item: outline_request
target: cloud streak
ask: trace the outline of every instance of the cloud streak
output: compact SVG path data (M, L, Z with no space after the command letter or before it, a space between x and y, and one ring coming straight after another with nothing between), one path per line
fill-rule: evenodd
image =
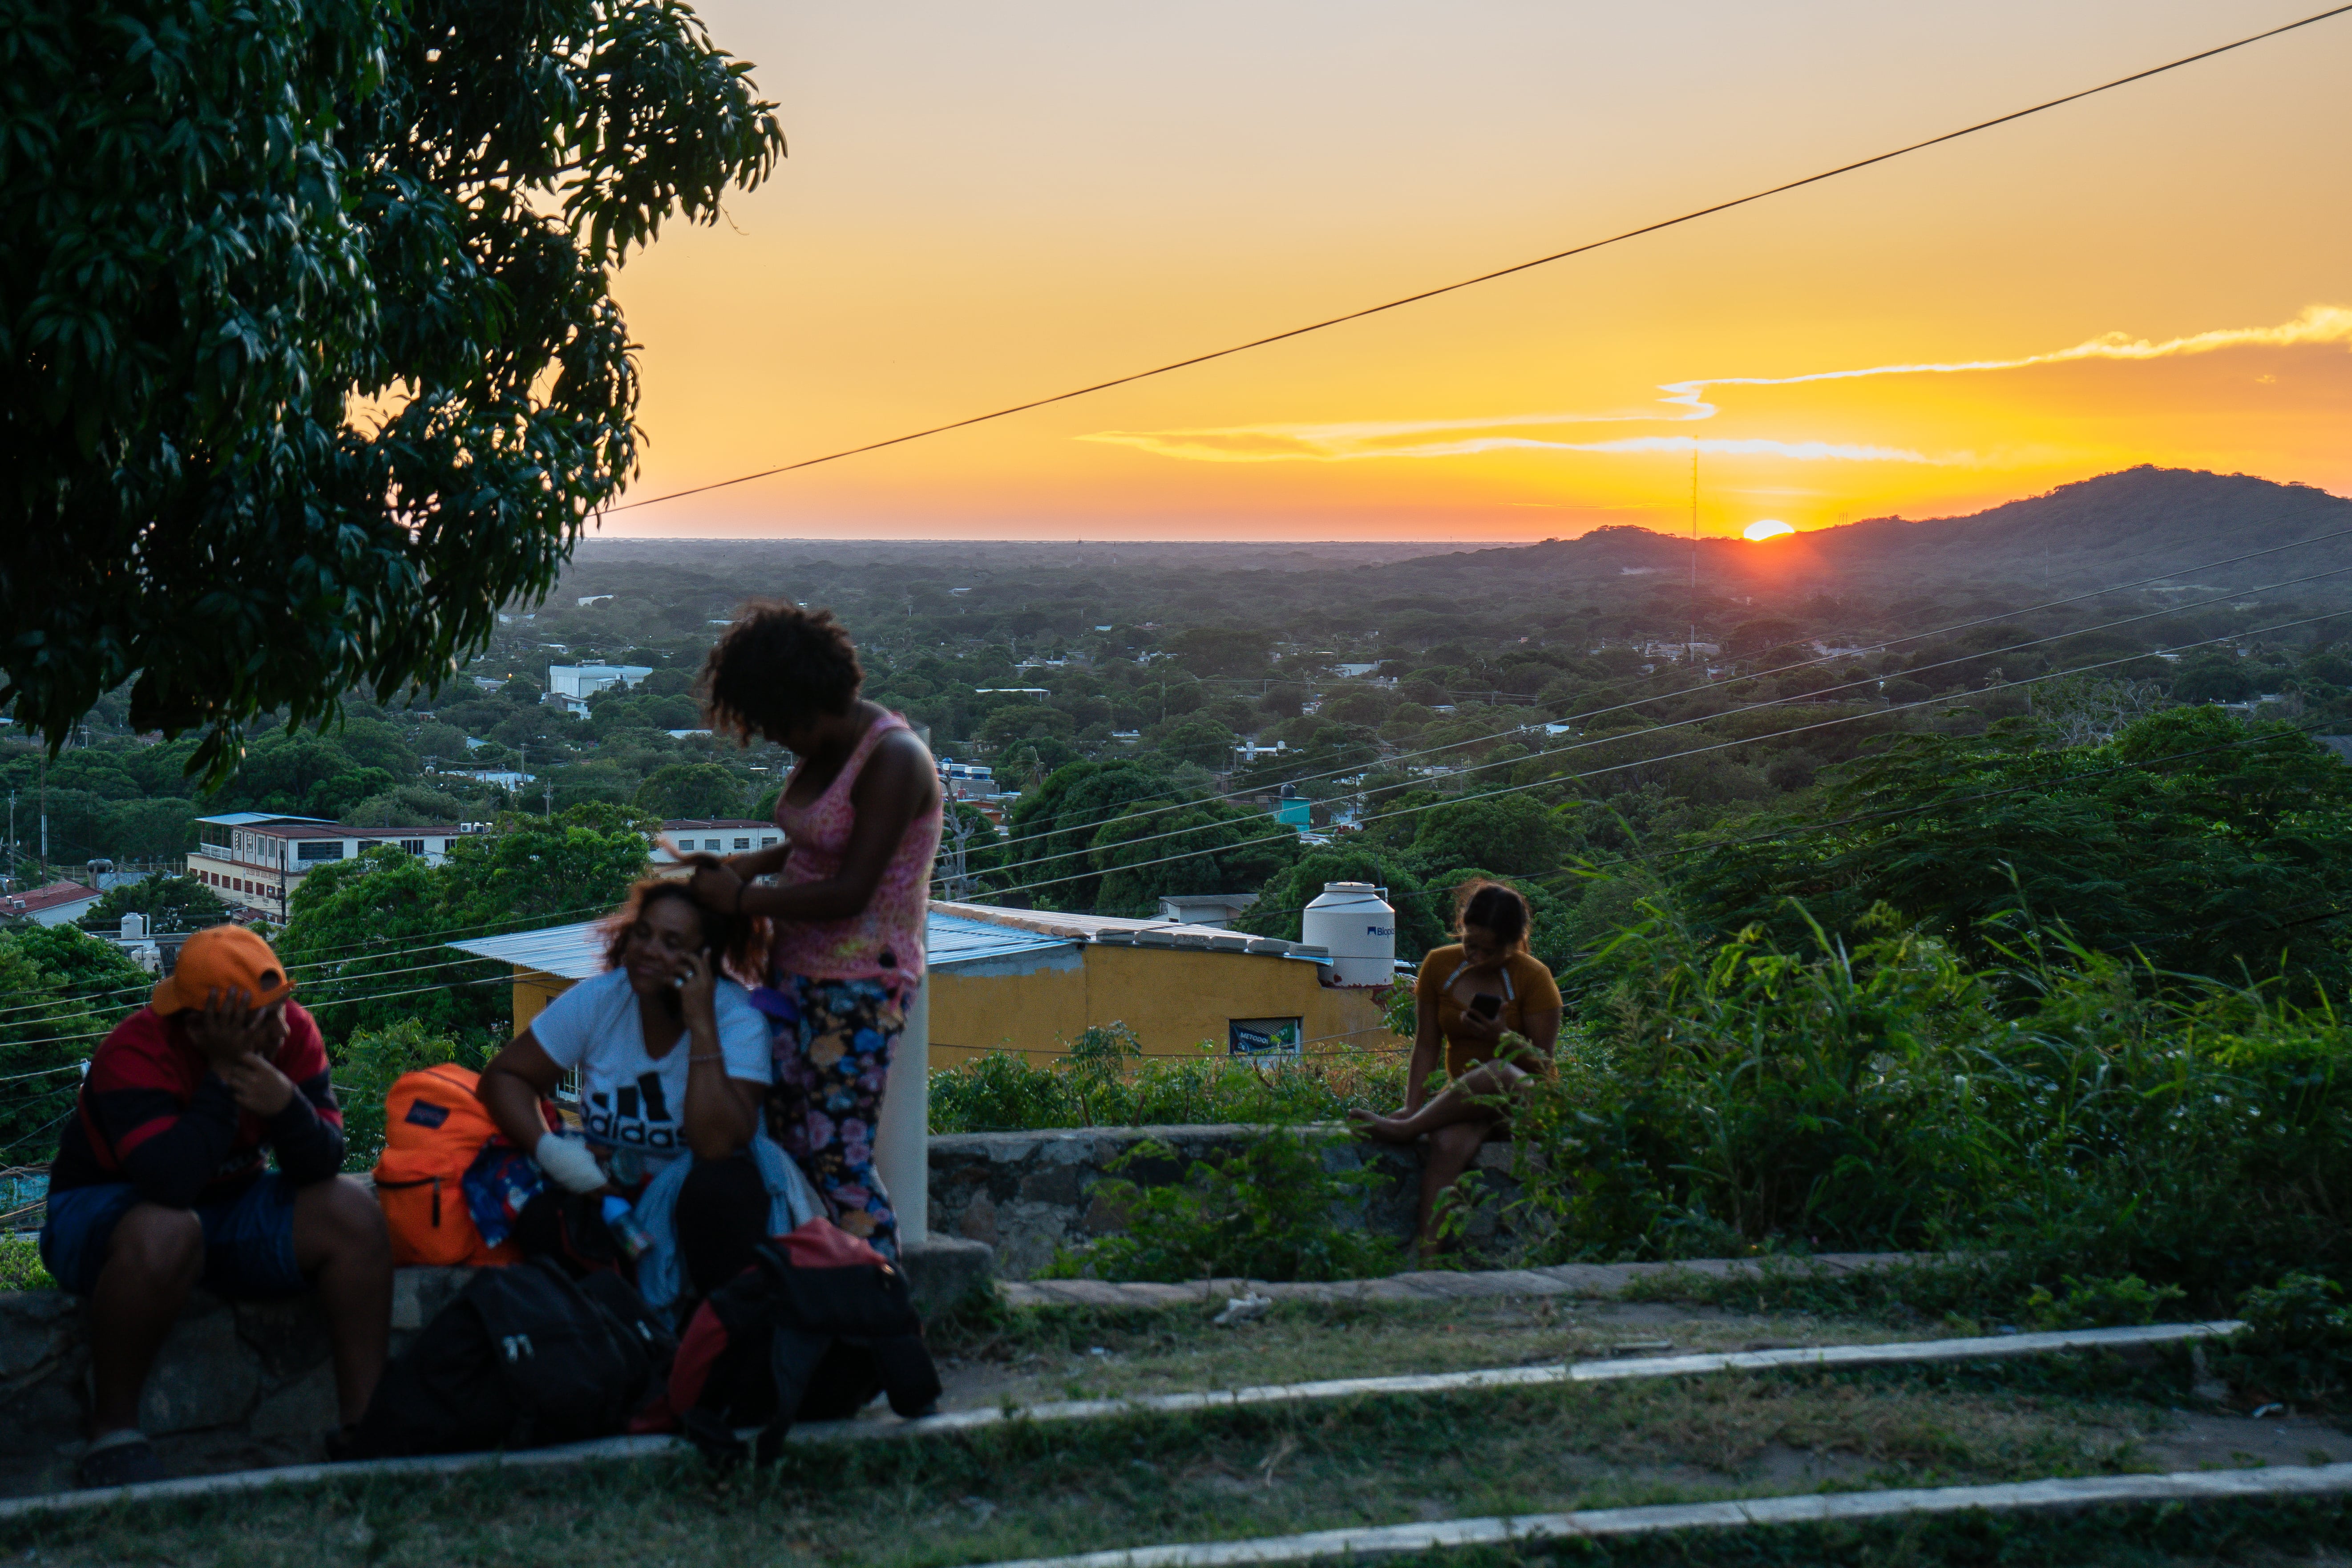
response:
M1715 388L1793 385L1885 376L1983 374L2094 361L2146 362L2249 347L2278 348L2352 343L2352 308L2319 304L2284 323L2268 327L2223 329L2155 342L2112 332L2056 351L2004 359L1897 363L1772 377L1711 377L1661 384L1662 402L1669 409L1528 413L1444 419L1274 425L1139 432L1101 430L1077 439L1129 447L1179 459L1213 462L1343 461L1456 457L1507 450L1612 454L1700 453L1775 457L1796 461L1889 462L1939 466L1977 461L1966 454L1931 455L1903 447L1800 439L1642 436L1595 441L1568 441L1527 435L1465 435L1475 431L1535 430L1581 425L1640 422L1681 424L1713 419L1720 410L1708 397Z

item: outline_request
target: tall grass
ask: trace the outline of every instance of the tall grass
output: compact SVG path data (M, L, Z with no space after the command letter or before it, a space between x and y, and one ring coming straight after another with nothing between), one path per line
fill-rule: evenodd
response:
M1208 1046L1198 1059L1143 1058L1132 1031L1118 1024L1086 1030L1064 1058L1036 1067L1016 1054L992 1054L956 1068L935 1069L930 1076L930 1130L934 1134L1066 1127L1223 1123L1289 1124L1339 1121L1354 1106L1391 1111L1402 1103L1406 1061L1402 1054L1347 1050L1289 1061L1251 1062L1212 1054Z
M2352 1038L2330 1005L2295 1006L2264 985L2231 986L2172 975L2162 987L2055 932L2020 933L1996 969L1970 970L1941 944L1874 917L1853 949L1814 928L1810 952L1777 952L1753 931L1708 946L1654 907L1649 918L1589 963L1584 1018L1564 1043L1558 1073L1516 1109L1514 1155L1524 1187L1515 1219L1534 1261L1899 1248L1995 1247L2032 1277L2135 1275L2186 1288L2201 1304L2221 1305L2291 1267L2345 1273L2352 1184L2352 1078L2342 1070Z

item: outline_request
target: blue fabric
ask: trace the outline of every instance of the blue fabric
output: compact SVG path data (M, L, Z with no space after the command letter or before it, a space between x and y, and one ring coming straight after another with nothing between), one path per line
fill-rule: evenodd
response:
M488 1247L498 1247L510 1237L517 1217L525 1205L548 1187L534 1160L500 1137L487 1142L460 1181L468 1213Z
M636 1283L640 1296L655 1311L668 1315L679 1305L684 1285L675 1224L677 1200L694 1162L680 1158L660 1172L634 1203L635 1213L655 1242L636 1261ZM804 1175L782 1149L762 1132L754 1136L748 1148L771 1199L768 1235L782 1236L824 1211Z
M295 1187L275 1171L262 1173L234 1195L194 1208L202 1228L205 1261L200 1283L206 1290L228 1298L264 1298L299 1294L306 1284L296 1260L293 1233ZM39 1244L43 1264L63 1289L85 1297L92 1291L108 1258L112 1234L123 1216L143 1199L131 1184L103 1184L51 1192Z

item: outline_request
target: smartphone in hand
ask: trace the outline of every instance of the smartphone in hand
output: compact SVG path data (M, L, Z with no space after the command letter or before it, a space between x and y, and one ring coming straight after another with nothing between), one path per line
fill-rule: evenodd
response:
M1503 1005L1503 998L1496 994L1481 993L1474 995L1470 1003L1471 1009L1490 1021L1498 1017Z

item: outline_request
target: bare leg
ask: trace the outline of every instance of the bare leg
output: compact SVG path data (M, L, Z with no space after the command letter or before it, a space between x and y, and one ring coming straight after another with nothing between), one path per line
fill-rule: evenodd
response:
M1514 1093L1528 1076L1525 1070L1506 1062L1488 1062L1470 1070L1411 1114L1385 1118L1360 1110L1349 1114L1359 1130L1380 1141L1405 1143L1440 1129L1467 1121L1490 1122L1502 1114L1491 1102L1498 1096Z
M1439 1248L1433 1224L1434 1210L1441 1197L1462 1175L1476 1155L1498 1115L1488 1109L1484 1121L1462 1120L1439 1128L1430 1134L1425 1155L1417 1218L1416 1252L1424 1262L1437 1255Z
M329 1322L341 1423L349 1426L363 1415L386 1361L393 1267L388 1236L379 1205L366 1189L346 1176L300 1188L294 1203L293 1235L298 1266L313 1280Z
M110 1237L108 1256L90 1295L93 1400L89 1436L137 1427L141 1392L158 1352L204 1268L203 1230L194 1212L142 1202L128 1210Z

